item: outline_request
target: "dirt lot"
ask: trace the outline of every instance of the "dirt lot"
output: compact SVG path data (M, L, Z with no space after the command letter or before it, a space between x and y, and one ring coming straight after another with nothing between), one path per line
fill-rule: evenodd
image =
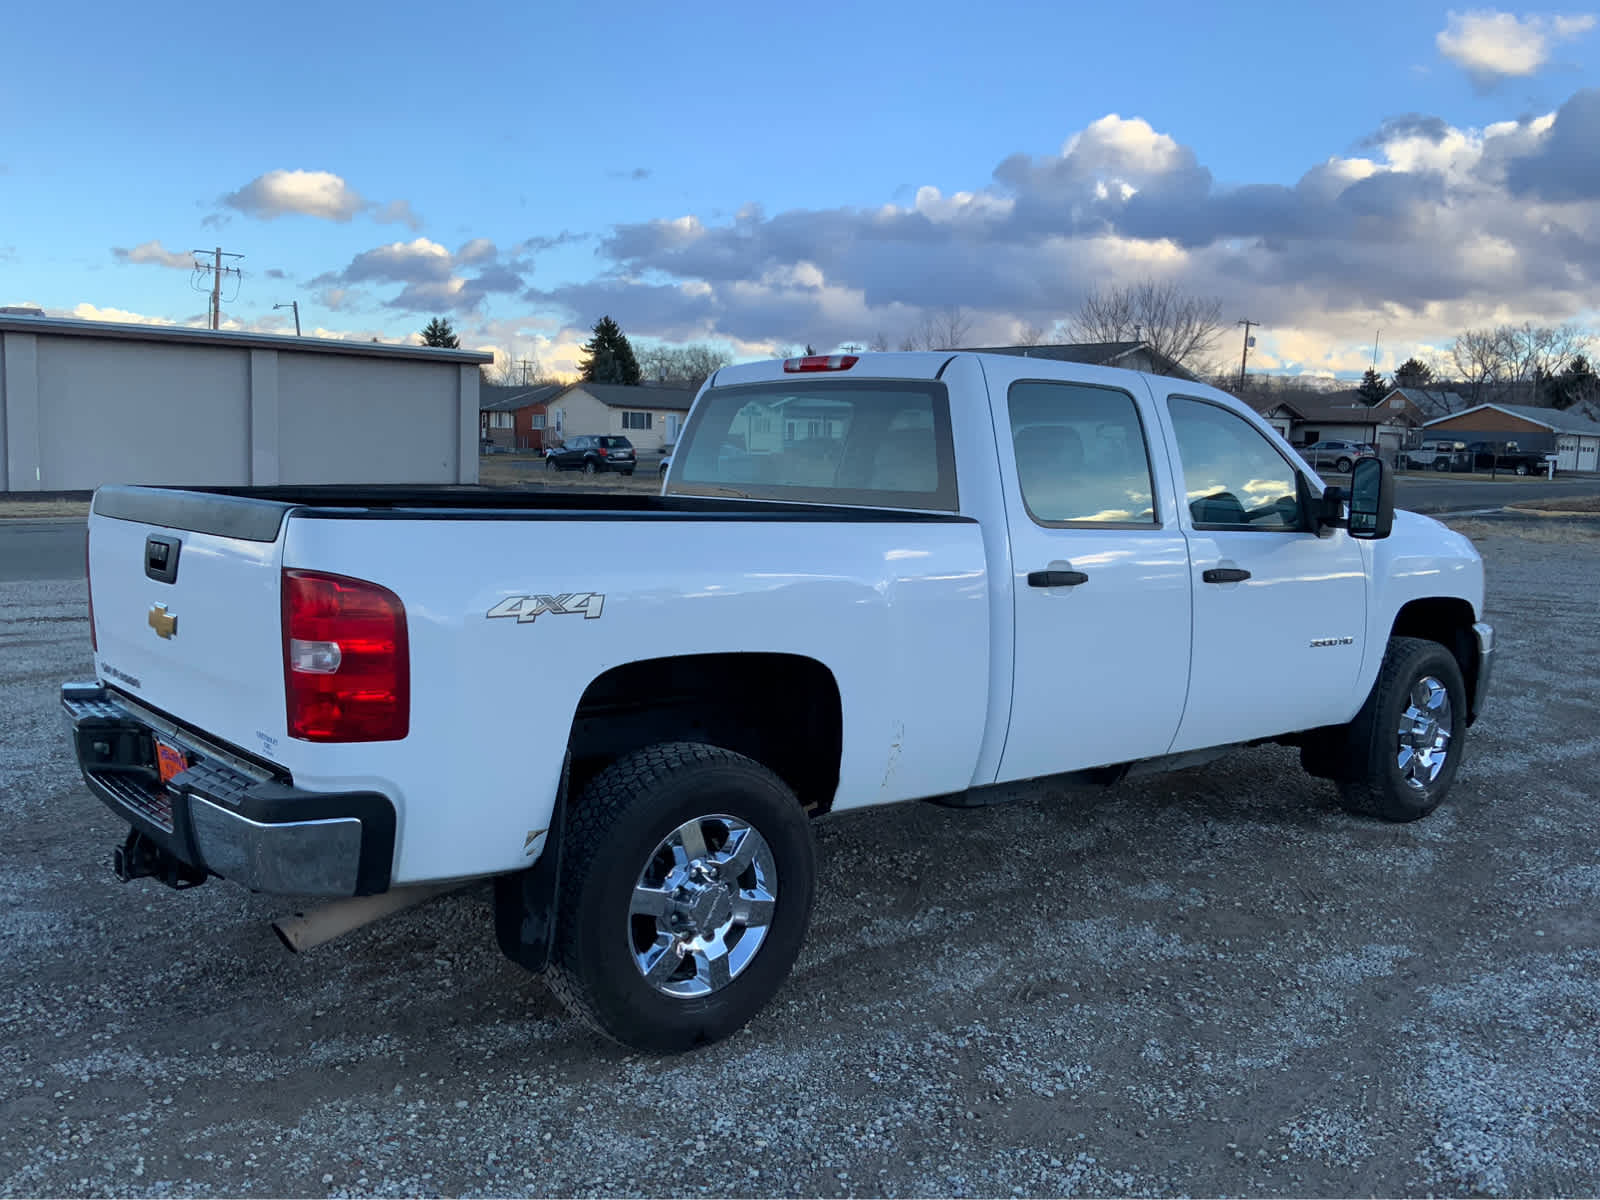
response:
M440 899L298 959L280 949L266 924L284 905L217 882L185 894L115 882L106 865L120 826L76 780L55 710L57 681L88 669L81 583L0 583L0 810L8 832L0 853L0 1191L9 1194L952 1194L1593 1194L1600 1189L1600 849L1600 736L1597 732L1600 552L1591 540L1530 540L1537 521L1474 523L1491 570L1490 615L1502 638L1494 695L1448 806L1415 827L1353 819L1281 749L1241 752L1213 765L1100 793L1037 792L1012 805L966 812L914 805L822 822L820 901L807 951L779 1000L731 1042L673 1061L625 1055L596 1042L493 949L482 888Z

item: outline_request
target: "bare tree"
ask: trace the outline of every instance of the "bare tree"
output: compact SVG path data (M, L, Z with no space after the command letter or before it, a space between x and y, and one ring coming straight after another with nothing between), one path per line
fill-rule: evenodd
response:
M1572 359L1587 352L1592 347L1593 337L1572 323L1555 326L1536 326L1525 322L1519 326L1502 326L1497 332L1507 359L1507 375L1510 380L1533 386L1536 402L1544 398L1537 395Z
M1185 370L1198 371L1224 333L1221 298L1192 295L1181 290L1175 283L1146 280L1130 285L1089 292L1068 325L1073 339L1086 342L1144 341L1155 354L1157 370L1164 369L1166 361Z
M961 347L966 341L972 322L969 314L960 306L947 306L925 320L927 349L953 349Z
M1505 342L1498 329L1466 330L1456 337L1450 348L1450 359L1455 372L1469 390L1469 399L1474 405L1492 400L1498 395L1509 369L1509 358Z
M1045 328L1033 323L1019 324L1018 331L1014 336L1016 344L1022 346L1036 346L1043 343L1047 335Z
M887 352L889 349L888 339L883 332L879 331L873 337L868 346L869 351L874 352Z
M697 343L681 346L659 345L637 352L642 374L645 380L683 384L696 384L732 361L727 354L707 344Z

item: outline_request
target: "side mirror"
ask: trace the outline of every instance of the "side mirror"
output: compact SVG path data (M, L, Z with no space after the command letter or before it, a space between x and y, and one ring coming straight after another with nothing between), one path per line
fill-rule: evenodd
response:
M1394 517L1394 476L1388 464L1380 458L1365 458L1357 461L1353 467L1350 492L1348 526L1351 537L1359 539L1382 539L1391 535Z

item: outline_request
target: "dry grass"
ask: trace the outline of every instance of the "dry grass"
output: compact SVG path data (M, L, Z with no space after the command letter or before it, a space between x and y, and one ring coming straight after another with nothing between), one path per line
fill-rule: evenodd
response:
M1600 542L1600 521L1549 521L1531 517L1514 520L1496 519L1484 520L1467 518L1447 521L1449 527L1476 542L1495 537L1511 537L1519 541L1552 544L1571 544Z
M0 520L11 519L37 519L77 517L87 519L90 505L88 500L30 500L0 499Z
M1600 514L1600 495L1590 495L1519 501L1509 506L1514 509L1534 510L1552 512Z
M580 471L553 471L545 468L542 456L529 453L480 456L479 464L479 484L494 488L532 488L542 490L552 488L609 493L656 493L659 489L660 481L655 460L648 458L642 461L632 478L612 473L584 476Z

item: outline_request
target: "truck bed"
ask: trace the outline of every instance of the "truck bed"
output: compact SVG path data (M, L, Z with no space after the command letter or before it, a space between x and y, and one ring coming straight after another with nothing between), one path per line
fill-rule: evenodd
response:
M590 492L498 490L481 488L402 485L286 485L255 487L191 487L107 486L95 493L93 512L102 516L256 541L275 541L284 515L293 511L297 517L353 519L601 520L610 517L621 519L935 523L972 522L974 518L959 514L896 509L709 497Z

